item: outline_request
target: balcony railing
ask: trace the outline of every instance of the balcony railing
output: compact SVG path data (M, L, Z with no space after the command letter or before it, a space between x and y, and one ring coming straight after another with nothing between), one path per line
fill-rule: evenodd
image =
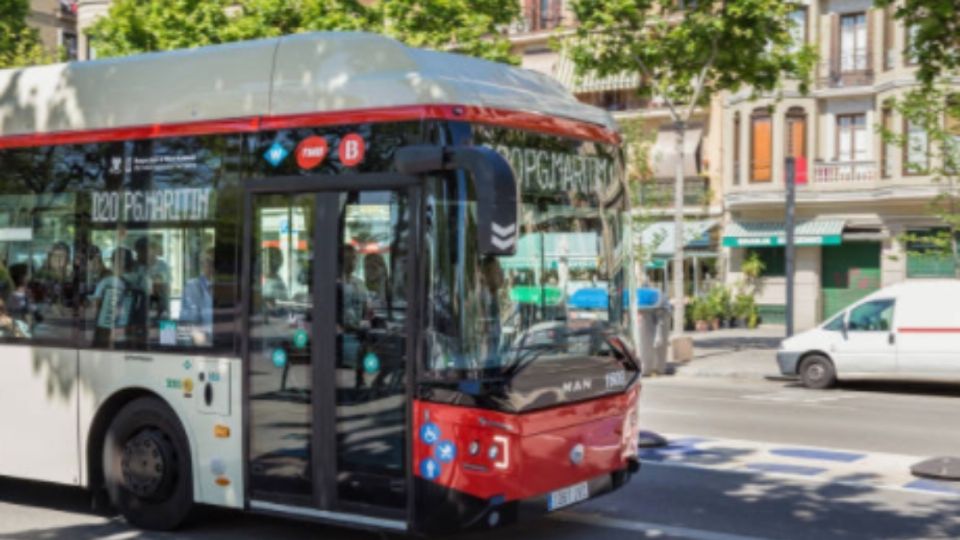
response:
M674 206L675 180L657 180L641 181L636 184L636 191L640 204L649 208L666 208ZM689 177L684 179L684 206L689 207L704 206L709 203L709 186L707 178L695 177Z
M879 168L876 161L850 161L848 162L819 162L814 165L812 183L817 184L830 184L868 182L875 182L879 177Z
M839 62L829 61L821 62L819 68L818 84L822 87L838 88L873 85L874 79L874 72L867 60L869 52L841 58Z

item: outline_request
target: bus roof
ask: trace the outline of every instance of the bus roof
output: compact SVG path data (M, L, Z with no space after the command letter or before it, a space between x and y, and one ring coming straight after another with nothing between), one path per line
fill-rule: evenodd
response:
M390 38L368 33L324 32L103 60L0 71L0 137L263 117L275 117L345 111L431 105L459 105L489 109L530 112L593 124L614 131L615 124L607 112L578 102L564 87L544 74L465 56L408 47Z

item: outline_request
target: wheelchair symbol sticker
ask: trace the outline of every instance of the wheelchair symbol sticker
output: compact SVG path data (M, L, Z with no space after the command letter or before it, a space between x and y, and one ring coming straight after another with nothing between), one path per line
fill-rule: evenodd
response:
M438 441L441 435L440 429L434 424L428 422L421 427L420 434L421 440L428 445L433 445Z

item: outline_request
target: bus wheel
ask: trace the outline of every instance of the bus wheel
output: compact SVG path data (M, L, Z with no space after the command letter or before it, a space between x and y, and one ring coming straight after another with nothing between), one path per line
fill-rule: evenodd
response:
M813 354L804 359L800 368L800 374L802 382L806 387L813 389L825 389L834 386L836 382L836 374L834 366L828 358L818 354Z
M143 397L130 402L114 418L107 432L104 446L103 465L106 487L111 502L132 525L146 530L171 530L179 526L187 517L193 505L192 476L189 446L185 433L174 412L162 401L153 397Z

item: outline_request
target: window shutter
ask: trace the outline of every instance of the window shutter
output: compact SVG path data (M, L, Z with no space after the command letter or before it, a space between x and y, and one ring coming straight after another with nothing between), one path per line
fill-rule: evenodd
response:
M772 118L768 116L757 116L752 119L752 180L756 182L769 182L772 178Z
M869 9L865 13L867 31L866 56L866 67L867 71L872 71L874 63L874 52L876 49L873 42L874 40L874 11Z
M790 122L790 136L791 140L790 151L790 157L802 157L806 155L805 142L806 144L806 133L805 118L801 117L795 117Z

